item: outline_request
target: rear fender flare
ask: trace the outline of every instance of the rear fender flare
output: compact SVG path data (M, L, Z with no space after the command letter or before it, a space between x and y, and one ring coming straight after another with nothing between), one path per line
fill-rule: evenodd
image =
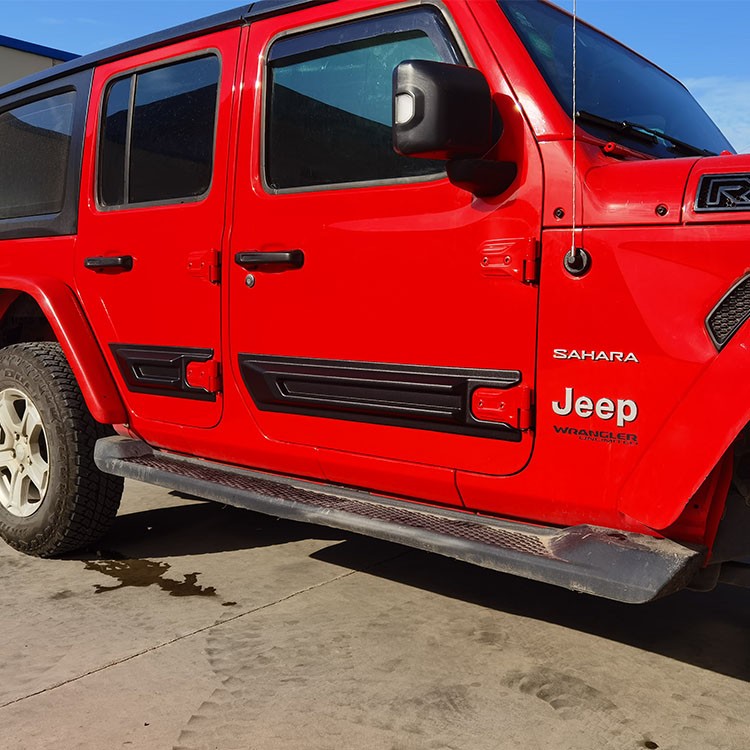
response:
M53 330L73 371L88 407L95 420L105 424L122 424L127 422L127 413L113 378L82 309L72 289L56 277L0 275L0 319L20 293L26 293L36 301Z

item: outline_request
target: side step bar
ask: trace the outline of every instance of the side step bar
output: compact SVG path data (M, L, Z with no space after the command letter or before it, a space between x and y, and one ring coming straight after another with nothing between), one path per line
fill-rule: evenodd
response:
M216 463L155 451L142 441L117 436L98 440L94 460L102 471L180 491L278 517L342 529L439 554L495 570L623 602L644 603L685 587L701 566L706 551L689 548L669 540L586 525L558 529L489 518L469 513L430 507L339 487L255 472Z

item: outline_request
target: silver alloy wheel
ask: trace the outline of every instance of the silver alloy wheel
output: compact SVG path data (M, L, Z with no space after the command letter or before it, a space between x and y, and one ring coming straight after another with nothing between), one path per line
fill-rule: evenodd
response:
M45 429L36 406L26 394L16 388L6 388L0 392L0 504L11 514L18 517L32 516L41 506L47 491L49 476L48 450Z

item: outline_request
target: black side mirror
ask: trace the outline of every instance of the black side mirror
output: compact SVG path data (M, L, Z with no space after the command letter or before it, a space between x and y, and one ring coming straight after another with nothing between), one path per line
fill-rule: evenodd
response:
M395 151L403 156L447 160L448 177L454 184L479 196L493 196L504 192L514 181L517 173L516 164L483 159L495 144L502 125L492 99L491 90L483 74L474 68L425 60L404 61L395 68L393 82L393 143Z
M493 103L488 83L481 72L469 67L424 60L403 61L394 71L394 84L393 139L396 152L405 156L434 159L452 159L466 157L481 157L492 147Z

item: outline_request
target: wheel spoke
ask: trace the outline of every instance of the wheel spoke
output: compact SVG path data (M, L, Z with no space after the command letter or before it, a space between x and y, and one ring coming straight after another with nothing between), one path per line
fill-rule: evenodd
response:
M41 418L36 408L28 399L26 402L26 407L21 424L21 434L31 439L35 433L42 429L42 423Z
M20 518L31 516L41 507L47 493L50 471L46 434L40 413L28 395L20 388L6 388L0 392L0 428L3 434L0 444L0 504L11 514Z
M25 476L19 471L15 471L11 476L8 511L20 516L24 515L23 508L24 503L27 494L26 489L28 482Z
M38 456L33 458L27 470L27 475L31 483L37 488L40 500L43 497L46 489L48 473L48 464Z
M5 434L5 442L7 442L9 435L12 439L14 433L20 432L21 428L21 420L16 412L14 404L17 398L12 392L5 391L0 398L0 426Z
M0 502L6 509L10 510L10 502L11 480L13 475L12 470L9 475L4 472L0 475Z

